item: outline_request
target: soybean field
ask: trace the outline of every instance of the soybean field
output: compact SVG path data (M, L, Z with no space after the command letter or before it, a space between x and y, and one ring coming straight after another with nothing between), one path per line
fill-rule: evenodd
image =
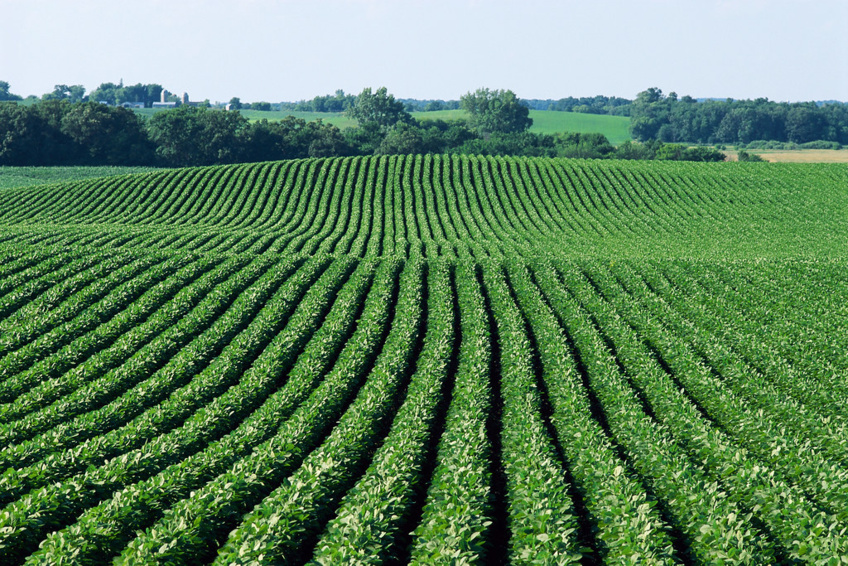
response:
M0 564L841 564L848 563L848 170L845 164L683 163L421 155L313 159L151 171L0 190Z

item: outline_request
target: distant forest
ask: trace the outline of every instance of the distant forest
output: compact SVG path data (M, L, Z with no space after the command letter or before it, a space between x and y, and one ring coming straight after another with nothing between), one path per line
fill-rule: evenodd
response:
M570 112L631 117L631 135L638 141L658 140L666 143L747 145L751 147L765 147L764 142L777 142L800 145L818 142L817 147L830 148L848 144L848 103L829 101L791 103L771 101L765 98L750 100L716 99L696 99L689 96L678 97L674 91L665 96L659 88L650 88L638 94L635 100L605 96L553 99L519 99L521 104L532 110ZM339 90L333 95L317 96L311 100L281 103L278 108L296 111L323 112L344 112L350 109L357 97ZM423 112L460 109L461 100L433 100L399 99L407 112Z
M358 125L342 130L321 120L309 121L291 115L281 120L248 120L240 113L186 104L145 117L129 109L97 102L71 102L66 99L47 99L34 104L0 103L0 165L134 165L189 166L313 157L388 154L451 153L494 155L557 156L561 157L722 161L725 154L708 148L692 148L655 141L642 144L627 143L614 148L602 134L561 133L556 135L529 132L529 109L512 92L483 89L464 95L460 102L468 118L449 120L417 120L407 111L405 102L396 99L383 88L373 91L367 87L355 99L346 112Z
M165 110L147 118L119 105L124 103L149 105L163 94L161 85L129 85L105 83L87 96L82 85L60 85L39 99L24 99L11 93L7 82L0 80L0 165L150 165L181 166L285 159L303 157L412 153L462 153L593 158L658 159L717 161L725 155L707 147L686 147L693 144L731 144L755 148L784 143L792 147L838 148L848 143L848 103L779 103L766 100L699 100L651 88L638 94L634 101L615 97L567 98L556 100L525 100L508 91L481 89L456 101L396 99L383 88L352 95L340 91L308 101L275 105L286 109L315 112L344 112L359 124L343 130L319 120L311 122L295 117L250 122L239 113L216 110L207 101ZM557 135L530 133L529 109L630 116L633 141L614 148L601 134L562 133ZM465 109L468 119L416 121L409 112ZM271 109L271 103L243 103L235 96L229 104L233 108Z
M689 96L678 97L674 91L665 96L660 89L651 88L640 93L630 106L631 134L635 140L658 140L669 143L730 144L751 144L760 141L787 142L797 144L820 142L830 142L831 146L848 144L848 103L830 102L778 103L761 97L755 100L709 100L700 102Z
M532 110L573 112L625 116L629 116L629 108L633 101L624 98L600 96L590 97L569 97L556 100L548 99L544 100L536 99L519 99L520 103ZM334 95L317 96L310 100L304 100L297 102L284 102L277 105L278 109L285 110L315 112L345 112L354 104L357 95L347 94L342 90L337 90ZM461 109L461 100L455 100L398 98L407 112L424 112ZM276 107L272 103L271 108Z

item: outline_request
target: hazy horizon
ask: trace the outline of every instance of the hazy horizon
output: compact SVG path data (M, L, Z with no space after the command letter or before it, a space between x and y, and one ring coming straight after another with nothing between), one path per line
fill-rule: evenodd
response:
M344 90L355 95L366 87L385 87L398 98L455 99L480 87L513 90L520 98L541 99L603 95L630 98L650 87L700 98L768 99L777 101L848 100L848 2L841 0L666 0L577 2L484 0L332 0L150 1L143 4L122 4L100 0L0 0L5 15L0 25L0 80L8 81L14 94L42 96L57 84L83 84L88 93L104 82L157 83L177 94L187 92L192 100L295 101Z

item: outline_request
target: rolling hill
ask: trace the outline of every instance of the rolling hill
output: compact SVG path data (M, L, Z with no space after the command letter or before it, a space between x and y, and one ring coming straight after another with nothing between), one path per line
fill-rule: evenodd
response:
M848 271L848 167L841 165L592 161L462 156L386 156L319 159L163 170L0 190L0 470L0 563L56 564L459 563L747 564L820 563L848 554L848 352Z

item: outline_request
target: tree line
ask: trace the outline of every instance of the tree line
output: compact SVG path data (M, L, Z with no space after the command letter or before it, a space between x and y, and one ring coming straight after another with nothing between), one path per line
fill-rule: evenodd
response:
M761 140L802 144L824 141L843 145L848 143L848 104L835 102L825 103L808 102L796 103L776 102L763 98L752 100L716 100L698 101L690 96L679 97L673 91L666 96L659 88L650 88L638 94L631 106L631 133L634 139L707 144L749 144Z
M848 104L834 101L791 103L769 101L766 97L753 100L731 100L696 99L689 96L678 97L673 91L666 96L658 87L639 92L635 100L605 96L554 99L514 99L526 109L631 116L631 136L638 141L658 140L664 143L691 144L723 144L746 145L751 149L770 147L766 143L789 144L784 147L837 148L848 143ZM80 102L94 101L117 105L127 102L144 103L147 108L161 97L163 86L156 84L125 85L121 83L104 83L87 95L82 85L56 85L53 91L39 97L27 97L27 102L54 101ZM274 110L345 113L354 112L359 96L337 90L333 95L317 96L308 101L274 103L264 102L242 103L238 97L233 97L228 104L234 109ZM392 99L407 113L462 109L467 107L468 94L459 100ZM23 97L11 93L9 82L0 81L0 101L22 101ZM360 131L350 142L368 136ZM356 147L349 147L348 152L361 153ZM369 138L366 145L373 146L374 140ZM439 125L440 132L451 126ZM532 146L537 147L540 140L533 140ZM213 106L206 100L201 106ZM554 142L541 141L543 146ZM169 100L178 100L172 94Z
M644 144L624 144L615 149L602 134L565 133L554 135L530 133L529 109L510 91L479 89L462 97L461 104L469 119L447 120L416 120L405 108L405 104L383 89L364 89L353 101L346 112L358 125L343 130L319 120L311 122L292 116L276 121L262 120L251 122L237 112L228 112L202 107L185 106L159 112L147 118L125 108L90 102L71 102L65 99L46 100L29 106L12 102L0 104L0 165L141 165L186 166L315 157L385 154L444 153L639 159L669 159L715 161L725 158L721 152L699 148L689 149L660 142Z
M543 111L557 111L583 113L606 115L630 116L630 106L633 101L625 98L599 95L592 97L567 97L556 100L550 99L523 99L522 102L531 109Z
M521 104L532 110L572 112L629 116L629 106L633 100L617 97L609 97L600 95L592 97L568 97L556 100L550 99L520 99ZM312 99L295 102L282 102L274 106L281 110L336 113L349 111L356 99L356 95L346 93L342 90L337 90L331 95L316 96ZM462 109L462 100L398 98L407 112L426 112Z

